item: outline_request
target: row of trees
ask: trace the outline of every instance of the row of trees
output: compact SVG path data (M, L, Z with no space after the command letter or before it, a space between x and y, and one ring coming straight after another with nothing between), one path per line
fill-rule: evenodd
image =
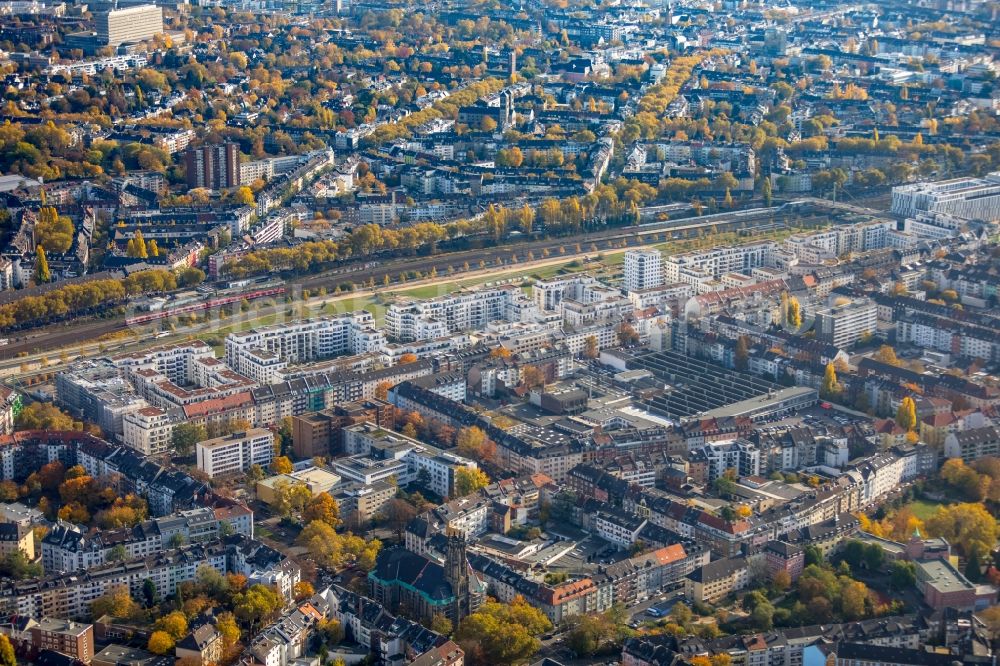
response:
M121 279L101 279L57 287L37 296L26 296L10 303L0 306L0 330L80 315L123 303L127 297L148 294L169 292L178 289L180 274L171 271L158 269L138 272ZM198 280L198 274L205 275L199 270L196 274L184 272L184 278L189 281L186 286L192 286L190 280Z

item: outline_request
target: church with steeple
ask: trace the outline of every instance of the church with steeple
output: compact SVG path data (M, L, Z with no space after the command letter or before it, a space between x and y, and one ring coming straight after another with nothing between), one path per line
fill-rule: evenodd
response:
M466 538L460 531L447 533L444 556L440 559L415 553L402 547L389 548L380 553L375 567L368 575L371 596L392 612L418 619L428 619L436 615L447 617L456 627L463 618L476 611L486 597L486 585L473 570L468 562Z

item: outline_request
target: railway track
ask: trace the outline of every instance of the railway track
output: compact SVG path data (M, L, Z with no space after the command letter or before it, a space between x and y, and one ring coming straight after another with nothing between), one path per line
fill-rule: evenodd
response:
M531 252L537 259L548 250L549 254L562 251L567 260L601 251L619 247L623 240L635 245L693 238L707 228L720 232L743 231L761 231L787 225L792 220L801 223L817 219L817 209L826 208L825 202L803 200L772 207L720 213L674 220L648 222L630 227L618 227L586 232L573 236L511 242L488 248L465 250L436 255L398 258L382 261L368 259L347 264L315 276L297 277L286 281L287 291L327 289L331 290L344 283L362 284L371 281L379 283L388 275L396 288L399 276L415 273L462 271L466 262L473 268L508 266L512 258L523 262ZM32 331L0 348L0 359L9 361L28 354L35 355L88 341L95 341L103 336L129 329L125 316L105 319L80 319L46 326Z

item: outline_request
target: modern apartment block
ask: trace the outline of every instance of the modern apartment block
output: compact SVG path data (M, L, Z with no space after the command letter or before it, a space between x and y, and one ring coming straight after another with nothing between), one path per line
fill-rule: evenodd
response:
M254 428L249 430L219 437L198 443L196 447L198 468L211 478L242 473L255 464L265 467L271 463L274 457L274 435L272 431L262 428Z
M146 4L118 9L112 9L97 13L95 17L97 38L98 42L104 45L116 47L120 44L147 40L156 35L164 32L162 8L153 4Z
M661 252L653 248L643 248L626 251L624 259L624 278L623 287L628 292L634 292L653 288L663 285L663 265Z
M1000 218L1000 172L995 172L980 178L961 178L935 182L924 182L893 187L891 210L894 214L909 217L916 217L919 213L942 214L972 220L994 221Z
M877 305L869 299L857 299L849 303L841 305L836 305L816 311L815 316L816 339L833 345L842 349L849 347L859 340L865 334L874 334L877 326Z
M386 311L385 328L388 336L400 341L406 341L436 338L459 332L485 328L491 322L499 320L512 321L522 321L522 312L529 306L533 306L518 287L512 285L497 288L472 290L433 299L392 304Z
M165 410L157 407L145 407L126 414L123 418L123 443L146 456L160 456L173 450L172 438L174 421Z
M368 311L359 311L334 317L325 317L287 324L278 325L229 334L225 341L227 365L239 373L261 383L273 383L278 373L290 364L302 363L345 354L365 354L379 351L385 342L383 332L376 329L374 317Z
M232 142L223 144L207 145L187 150L184 155L186 180L188 188L204 188L215 190L236 187L240 186L240 154L238 146Z

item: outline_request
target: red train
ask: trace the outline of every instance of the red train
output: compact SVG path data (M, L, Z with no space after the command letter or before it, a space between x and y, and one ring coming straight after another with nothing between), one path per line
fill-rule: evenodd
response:
M285 293L285 287L268 287L241 293L211 298L204 301L183 306L131 317L125 320L127 325L142 324L178 315L207 310L223 305L240 302L245 299L250 300L272 296L279 296Z

